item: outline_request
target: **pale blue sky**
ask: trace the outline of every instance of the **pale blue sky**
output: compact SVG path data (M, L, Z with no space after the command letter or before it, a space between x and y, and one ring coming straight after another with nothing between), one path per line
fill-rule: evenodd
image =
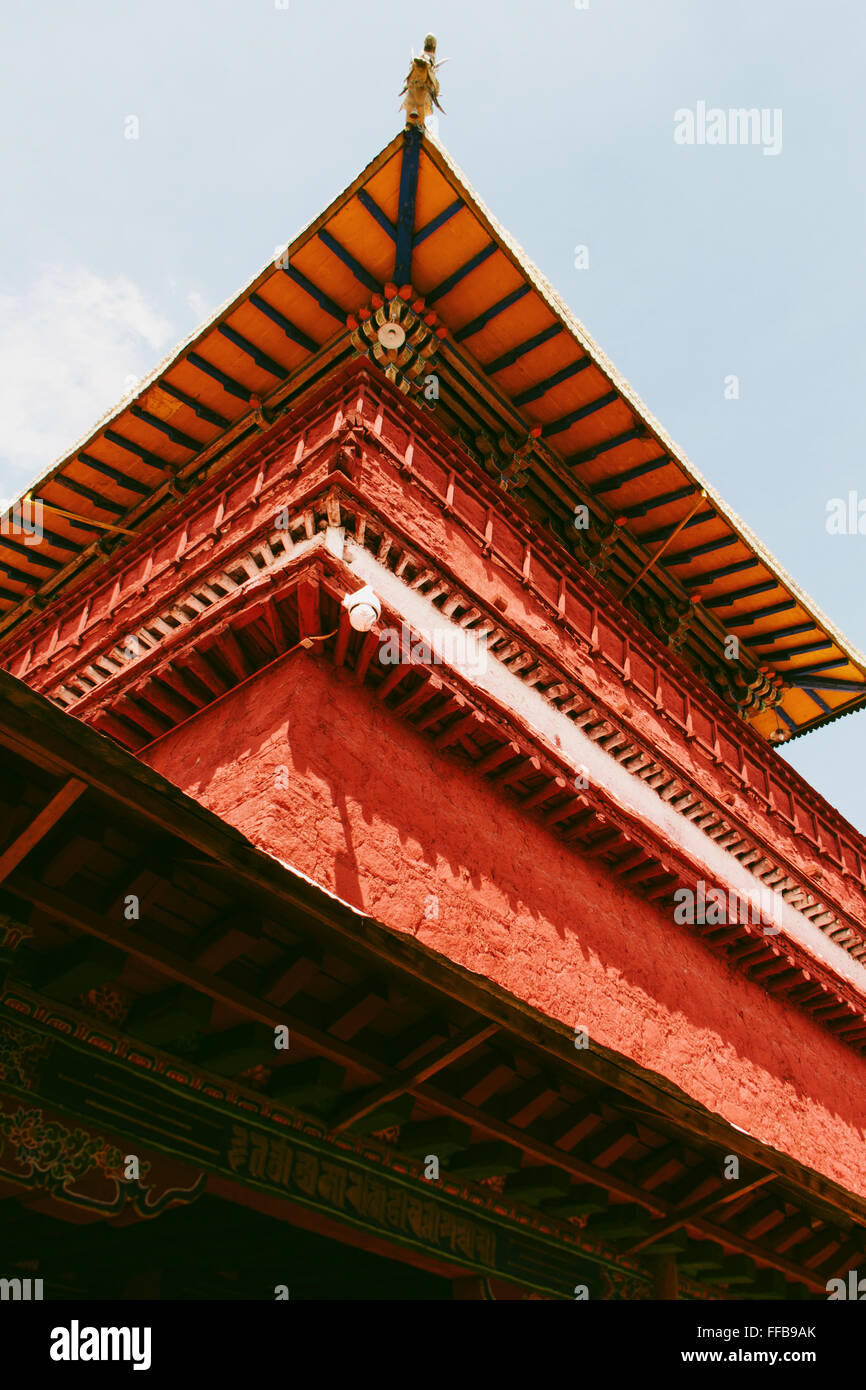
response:
M866 536L828 536L826 502L855 488L866 499L861 419L864 373L864 30L863 11L848 0L726 0L592 0L581 10L571 0L429 1L425 3L276 0L5 1L0 36L0 107L3 130L0 286L0 495L11 496L77 439L119 396L326 205L401 127L398 96L411 52L432 29L443 57L441 138L500 221L514 234L693 461L857 645L866 648L863 596ZM784 755L861 829L866 830L863 766L866 714L861 712L789 745ZM775 158L750 145L682 147L674 142L674 112L698 104L782 110L782 150ZM728 374L740 379L740 399L724 399ZM139 118L140 139L123 138L128 116ZM588 269L573 266L577 244L588 247Z

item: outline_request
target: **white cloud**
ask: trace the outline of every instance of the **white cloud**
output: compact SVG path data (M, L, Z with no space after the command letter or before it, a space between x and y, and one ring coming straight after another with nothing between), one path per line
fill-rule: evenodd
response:
M191 290L186 297L186 303L192 310L197 320L202 321L209 317L212 312L212 307L202 294L195 290Z
M132 378L137 381L155 366L174 336L173 325L149 304L142 292L125 276L104 279L83 268L54 266L45 266L33 284L21 294L0 294L0 494L15 495L70 447L129 391Z

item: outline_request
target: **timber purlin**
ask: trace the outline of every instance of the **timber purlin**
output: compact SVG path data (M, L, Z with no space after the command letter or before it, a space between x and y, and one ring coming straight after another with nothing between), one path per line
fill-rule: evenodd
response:
M5 983L0 1001L3 1029L29 1027L52 1043L34 1062L39 1083L11 1093L41 1097L70 1118L104 1117L107 1097L121 1135L143 1134L140 1115L154 1109L148 1146L183 1157L184 1150L156 1132L181 1112L158 1108L176 1090L195 1114L239 1112L204 1168L220 1171L235 1145L234 1179L260 1187L262 1167L247 1171L254 1144L262 1164L266 1132L319 1148L319 1162L374 1162L439 1210L437 1231L452 1232L422 1175L411 1125L457 1120L442 1190L478 1227L483 1210L495 1211L512 1275L555 1294L569 1259L608 1264L648 1279L645 1254L677 1232L685 1266L704 1265L692 1291L723 1295L746 1277L754 1297L779 1293L772 1271L793 1287L822 1294L827 1278L863 1244L866 1203L702 1110L671 1085L598 1048L578 1053L568 1031L482 979L349 908L268 857L130 756L6 676L0 680L0 786L18 802L25 786L33 822L71 778L87 786L33 841L2 884ZM297 1152L291 1177L277 1183L283 1199L323 1203ZM114 908L136 882L146 894L147 910L131 925ZM741 1154L743 1191L733 1191L722 1175L726 1154ZM384 1188L368 1188L361 1216L369 1224L388 1202ZM343 1159L327 1159L331 1116L350 1120L340 1133ZM454 1179L462 1152L492 1187ZM273 1028L289 1027L291 1062L273 1051ZM774 1230L811 1232L806 1258ZM281 976L280 1007L264 1001L264 984ZM530 1254L537 1238L558 1249L555 1259ZM579 1140L578 1111L591 1128L585 1153ZM125 1122L122 1115L146 1097L146 1106ZM280 1095L299 1097L297 1110L280 1103ZM422 1249L441 1261L442 1251L421 1240ZM410 1228L390 1232L419 1245ZM475 1249L473 1268L492 1267ZM337 1070L322 1074L321 1059L331 1059ZM361 1219L343 1206L331 1216ZM547 1173L565 1173L568 1187Z

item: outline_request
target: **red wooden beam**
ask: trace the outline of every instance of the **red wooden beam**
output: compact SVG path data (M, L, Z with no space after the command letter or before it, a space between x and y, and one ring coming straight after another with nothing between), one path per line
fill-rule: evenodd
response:
M0 883L18 865L55 825L87 788L87 784L71 777L51 798L47 804L0 854Z

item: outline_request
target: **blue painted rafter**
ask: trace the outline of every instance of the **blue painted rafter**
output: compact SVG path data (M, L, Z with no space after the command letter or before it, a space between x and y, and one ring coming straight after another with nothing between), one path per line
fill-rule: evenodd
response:
M694 495L696 489L691 484L679 489L654 497L621 509L621 515L631 519L644 516L649 512Z
M465 278L483 263L498 250L497 244L492 241L479 252L425 296L427 303L431 304L448 294L452 290Z
M412 282L412 260L416 203L421 144L423 136L422 128L417 126L404 129L404 146L402 156L397 218L394 281L398 287Z
M738 628L751 625L756 621L760 621L767 617L774 616L782 612L789 612L797 606L796 601L793 599L746 613L733 615L728 621ZM765 634L757 640L767 640Z
M684 586L688 589L702 588L717 581L717 580L758 566L760 562L757 558L753 557L721 568L690 580L683 580ZM650 538L644 537L642 541L646 542Z
M58 486L64 487L70 491L88 501L93 505L117 517L124 515L127 508L105 499L105 497L63 475L58 475L50 481Z
M788 660L798 656L825 649L833 646L832 640L828 638L816 642L792 648L775 650L772 648L758 649L760 655L772 655L775 663Z
M164 434L174 443L193 452L197 452L202 448L202 444L167 422L135 404L129 408L131 415ZM91 461L88 457L87 461L90 467L96 466L96 471L101 471L122 485L129 486L128 481L123 475L99 465L97 461ZM142 489L143 495L149 495L147 489Z
M816 705L825 713L833 713L832 708L817 694L815 689L808 687L807 692Z
M22 543L12 541L4 537L0 537L0 547L10 550L19 558L37 567L47 569L53 572L62 568L62 562L43 555L35 554L36 547L26 546ZM64 548L75 550L79 548L66 540ZM9 570L4 566L2 571L11 577L19 572Z
M38 577L20 572L0 562L0 574L16 583L26 586L29 591L35 590L42 581L42 576ZM0 597L11 599L17 602L26 597L26 593L14 593L0 587Z
M774 707L774 712L781 718L791 731L796 731L799 727L795 721L789 716L781 705L779 705Z
M547 391L569 379L593 365L592 360L588 355L561 369L551 376L515 397L515 405L519 407L527 404L543 396Z
M647 431L641 424L610 439L578 453L565 460L568 467L575 467L593 461L605 453L610 452L624 444L639 439L647 438ZM580 359L588 365L590 359Z
M814 663L808 668L803 668L803 674L810 674L824 672L830 670L835 670L848 665L853 664L847 656L843 656L824 662ZM801 670L789 673L791 677L801 675Z
M462 199L457 199L417 232L414 239L414 246L417 247L431 235L444 225L464 207Z
M704 554L712 553L738 543L741 539L735 535L729 535L719 539L710 541L669 557L664 557L659 563L666 567L672 567L689 563L694 559Z
M273 306L256 293L252 293L250 297L250 303L261 313L278 326L291 341L310 352L318 351L318 344Z
M647 474L658 470L668 465L671 460L666 456L662 456L624 471L590 487L592 495L602 495L618 489L627 483Z
M340 306L306 276L294 266L289 265L280 267L290 280L304 291L327 313L341 324L345 323L346 313Z
M640 537L642 544L652 544L661 541L665 541L677 531L684 531L704 524L709 521L717 519L717 514L711 507L697 512L684 523L672 523L645 534Z
M565 416L544 426L542 432L542 437L548 438L555 434L565 431L580 421L616 402L619 398L617 391L611 391L584 406L577 409ZM523 398L517 398L518 402Z
M358 191L358 198L362 205L392 240L397 241L397 230L394 225L365 188Z
M218 329L219 333L242 351L262 370L282 380L286 378L288 374L287 370L261 350L252 342L227 324L221 324Z
M189 396L184 392L164 379L160 384L160 389L174 398L194 412L197 417L221 429L226 429L231 422L226 418L197 400Z
M761 633L752 638L746 639L746 646L757 647L767 643L771 643L790 636L797 636L815 631L815 623L811 621L805 623L793 625L770 632Z
M369 291L373 292L382 289L378 282L344 246L334 238L332 234L325 229L321 229L318 233L318 237L329 250L349 269L357 280Z
M19 574L17 570L12 570L5 564L0 564L0 574L6 575L7 580L13 580L14 584L25 584L29 593L38 587L31 574ZM15 603L21 603L21 599L26 598L26 594L13 594L10 589L0 589L0 594L5 599L13 599Z
M168 462L144 447L111 429L106 429L104 437L108 441L133 454L151 467L162 472L172 471L172 465Z
M36 559L34 552L37 548L3 538L0 538L0 544L8 548L22 553L22 558L26 558L30 562L46 568L61 567L59 561L51 560L47 557ZM74 552L78 552L82 548L69 538L47 530L43 526L43 538L46 542L54 547Z
M220 384L225 391L246 403L251 400L252 392L233 379L226 373L196 353L191 352L188 356L187 361L198 370Z
M148 498L153 490L135 478L129 478L117 468L112 468L99 459L95 459L88 453L79 453L78 461L89 468L93 468L93 473L100 473L105 478L109 478L120 488L124 488L129 492L135 492L139 498ZM142 417L147 416L147 410L142 410ZM199 449L203 446L198 442L195 449ZM133 406L132 414L139 414Z
M821 675L811 671L796 671L788 674L786 678L790 684L800 687L809 691L820 690L866 694L866 687L864 683Z
M733 605L742 599L773 590L779 587L779 582L774 578L754 585L706 600L704 606L710 608L723 608Z
M495 318L524 297L530 292L530 287L524 284L501 299L454 334L455 342L461 342L476 334Z
M43 537L46 542L52 546L74 552L79 552L83 547L79 544L70 538L59 534L43 527ZM72 521L67 524L73 525Z
M560 324L555 323L509 351L485 365L483 369L487 375L493 375L514 364L524 356L536 348L551 340L563 331Z

